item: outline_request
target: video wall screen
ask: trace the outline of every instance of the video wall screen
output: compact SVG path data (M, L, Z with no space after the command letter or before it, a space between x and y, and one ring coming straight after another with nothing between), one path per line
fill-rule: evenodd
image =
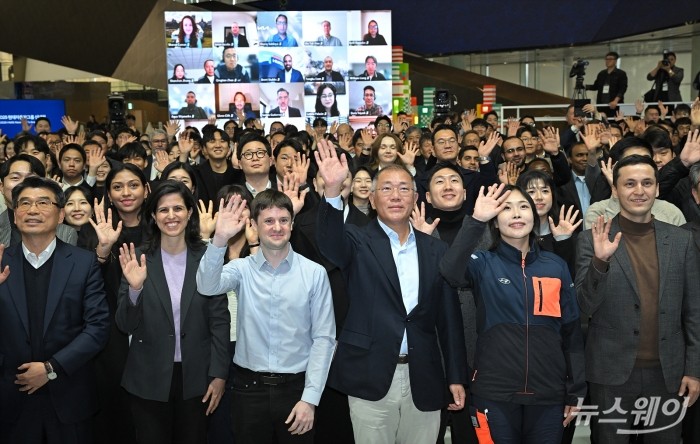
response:
M170 118L191 121L195 125L213 114L219 119L231 119L241 122L248 118L260 118L266 126L277 120L302 128L319 116L330 122L350 123L355 128L363 127L380 115L391 115L392 91L391 11L372 11L357 11L209 12L203 11L165 11L165 34L167 50L168 105Z

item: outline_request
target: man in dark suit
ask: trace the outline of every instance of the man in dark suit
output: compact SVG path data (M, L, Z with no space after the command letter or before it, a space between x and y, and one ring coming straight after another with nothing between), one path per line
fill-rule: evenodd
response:
M249 44L245 35L240 34L240 30L239 26L237 22L233 22L231 28L230 34L227 34L225 38L225 43L230 46L237 47L249 47Z
M620 214L607 223L601 215L591 228L579 235L576 278L577 296L581 309L590 319L586 345L586 373L590 386L591 401L599 410L596 443L626 443L630 438L619 431L633 429L633 410L639 409L638 399L657 400L670 413L674 402L678 408L674 414L657 413L649 422L642 421L645 429L655 429L654 433L646 430L645 443L680 443L680 428L681 408L678 396L687 396L690 407L697 400L700 388L700 300L696 295L700 284L698 257L689 232L654 219L651 211L658 189L658 171L652 158L640 155L630 155L617 162L613 172L613 194L620 202ZM640 424L638 415L634 424Z
M331 56L326 56L324 59L324 70L318 73L316 76L320 81L328 83L329 82L344 82L344 79L341 73L333 70L333 60Z
M293 69L293 62L291 54L284 54L283 60L284 70L278 72L277 77L277 81L283 83L304 82L304 78L300 71Z
M91 419L97 409L96 390L92 359L106 345L109 329L109 318L102 277L95 254L66 244L56 238L56 227L63 217L65 198L59 185L51 180L29 176L13 190L15 222L22 236L22 243L4 251L0 267L0 353L3 361L0 370L0 443L93 443Z
M417 198L412 176L404 167L392 165L384 168L375 176L370 200L377 211L377 218L363 228L343 224L341 186L348 173L347 161L344 155L339 159L331 143L320 140L316 158L325 186L325 201L320 205L317 224L317 242L322 254L347 275L349 308L327 384L348 395L355 439L359 443L384 442L436 442L440 420L440 409L447 405L452 409L463 409L467 366L461 316L456 293L439 274L438 263L447 247L445 243L412 229L409 218Z
M199 78L195 83L202 84L213 84L217 78L215 68L215 63L212 59L207 59L204 63L203 67L205 71L205 75Z
M289 93L285 88L280 88L277 92L277 101L278 107L271 109L269 113L268 112L268 117L301 117L301 111L297 108L289 107Z

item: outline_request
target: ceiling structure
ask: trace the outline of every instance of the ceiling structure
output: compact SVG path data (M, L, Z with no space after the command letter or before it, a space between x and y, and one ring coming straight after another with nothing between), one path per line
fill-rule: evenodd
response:
M543 0L486 2L470 0L424 2L412 0L356 0L332 3L333 9L392 9L393 44L404 46L406 52L423 57L470 53L487 59L490 53L508 54L511 49L515 57L528 57L528 51L583 45L652 32L666 33L665 29L700 20L700 9L695 0L686 0L664 4L654 0L638 0L633 3L620 0L589 0L582 2ZM122 79L152 87L165 89L165 40L163 36L163 11L195 9L216 10L328 10L328 0L313 0L211 1L186 4L169 0L121 0L117 1L69 0L58 2L50 0L34 0L29 8L24 0L2 0L6 11L12 11L13 20L6 20L0 28L0 51L69 67L104 76ZM697 25L691 25L691 32L698 32Z

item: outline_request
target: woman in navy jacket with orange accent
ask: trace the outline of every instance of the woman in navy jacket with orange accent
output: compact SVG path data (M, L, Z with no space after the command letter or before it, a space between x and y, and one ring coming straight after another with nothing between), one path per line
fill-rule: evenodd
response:
M574 287L566 263L555 254L539 250L533 234L538 232L539 219L533 199L519 187L494 185L484 194L483 186L471 217L466 217L459 233L441 263L441 272L453 286L469 286L473 288L477 312L477 346L471 380L471 412L479 440L489 437L495 442L516 442L559 443L565 426L574 419L573 410L586 393L583 342ZM487 251L474 251L488 224L495 244Z

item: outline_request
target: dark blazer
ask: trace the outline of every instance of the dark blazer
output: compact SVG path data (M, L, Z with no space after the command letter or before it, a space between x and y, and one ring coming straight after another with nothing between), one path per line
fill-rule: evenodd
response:
M331 81L334 82L344 82L344 79L342 75L338 71L334 71L332 70L330 76L331 74ZM324 71L320 71L316 76L316 78L320 78L322 80L320 81L325 81L326 72Z
M607 385L620 385L627 381L634 367L639 341L640 316L638 291L635 274L623 237L617 250L610 260L608 272L600 273L592 264L594 253L591 230L586 230L578 236L576 285L578 302L583 313L591 317L586 342L586 377L589 382ZM697 252L690 232L666 223L654 221L659 269L659 356L667 390L676 393L684 375L700 377L700 299L697 292L700 287L700 279ZM613 220L609 235L611 240L620 230L618 215Z
M289 117L302 117L301 115L301 111L298 109L290 106L289 108L288 106L288 111ZM279 107L278 107L271 109L268 114L273 115L280 115L282 114Z
M291 82L304 82L304 80L303 76L300 71L296 70L297 69L292 69L291 72ZM280 82L284 82L285 72L285 70L282 70L278 72L277 77L277 81Z
M238 47L249 47L249 44L245 35L239 34L238 37ZM224 43L233 45L233 35L229 33L229 34L226 35Z
M348 224L343 225L343 212L335 209L324 201L320 204L317 225L317 243L323 255L342 270L347 277L349 307L343 330L338 338L338 345L328 380L328 385L348 395L375 402L387 394L397 365L404 329L407 333L409 348L409 371L414 404L421 411L431 411L440 409L448 405L447 384L465 384L467 379L467 365L462 323L457 294L440 275L438 265L447 247L445 243L415 230L419 267L419 289L418 304L410 313L406 313L389 239L376 219L363 228Z
M201 77L194 83L201 84L212 84L212 83L206 75L205 75ZM217 78L216 74L213 76L215 81Z
M67 244L58 239L53 256L53 263L44 321L44 348L46 355L58 363L58 378L45 384L39 391L49 392L52 406L59 420L64 423L73 423L85 420L97 411L96 386L93 359L107 342L109 330L109 316L102 276L95 254ZM29 395L18 390L19 386L14 384L17 367L32 360L31 354L27 300L24 284L23 247L19 244L5 250L1 267L10 266L11 274L0 287L0 422L16 422Z
M167 402L169 397L173 367L173 358L175 350L175 331L171 301L162 261L161 248L156 248L155 253L146 255L147 271L148 275L136 305L132 305L128 296L128 282L122 277L116 319L118 328L132 337L122 381L122 385L128 392L144 399ZM228 350L230 327L230 316L225 295L206 297L196 291L195 275L205 248L198 251L188 250L186 267L180 307L180 328L183 381L183 399L205 395L209 382L214 378L227 379L230 359Z

